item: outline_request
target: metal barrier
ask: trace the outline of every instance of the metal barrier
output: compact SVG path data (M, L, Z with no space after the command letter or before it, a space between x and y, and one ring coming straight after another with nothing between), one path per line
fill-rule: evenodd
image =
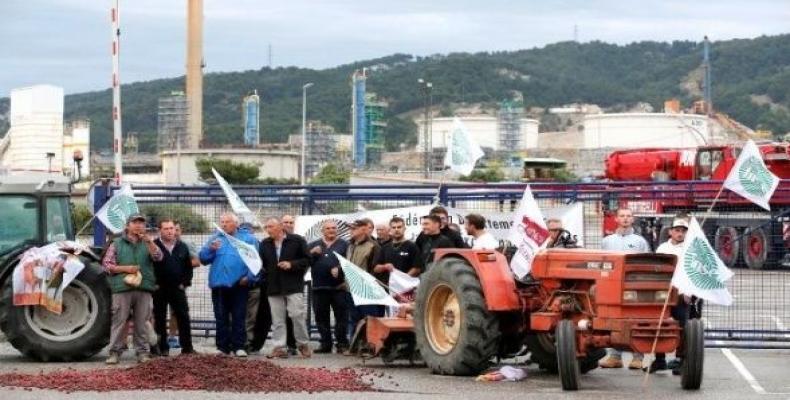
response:
M700 181L696 182L635 182L631 183L531 184L532 191L541 207L554 207L574 202L583 203L585 248L599 248L605 232L614 221L610 216L619 206L631 207L638 219L637 229L654 247L666 240L668 224L676 213L688 212L705 221L703 227L711 243L734 269L735 276L727 283L735 298L735 305L728 307L706 304L704 314L709 346L790 347L790 275L786 269L786 244L790 230L790 181L782 181L772 201L773 211L765 211L726 191L712 209L707 212L719 190L721 182ZM513 212L518 206L525 184L471 184L467 185L443 185L354 186L342 185L308 186L233 186L247 205L262 218L267 216L351 213L368 210L426 205L436 202L476 212ZM222 213L231 210L219 186L162 186L134 185L135 195L144 213L153 216L174 216L184 224L184 240L197 250L210 236L210 224L217 221ZM213 314L207 282L207 268L199 268L188 294L195 329L209 333L213 326ZM99 187L95 197L97 209L115 188ZM104 229L97 223L94 227L96 245L104 244Z

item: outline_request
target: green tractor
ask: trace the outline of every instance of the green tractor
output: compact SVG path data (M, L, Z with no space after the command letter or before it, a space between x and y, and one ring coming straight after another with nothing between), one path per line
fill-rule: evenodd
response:
M63 292L63 308L60 314L52 313L42 306L14 306L12 276L21 255L29 248L63 240L74 240L75 235L72 222L70 199L70 183L67 177L45 174L26 173L21 175L0 175L0 327L10 343L24 355L40 361L71 361L89 358L103 349L109 343L111 296L106 278L97 260L92 256L81 256L86 266L77 277Z

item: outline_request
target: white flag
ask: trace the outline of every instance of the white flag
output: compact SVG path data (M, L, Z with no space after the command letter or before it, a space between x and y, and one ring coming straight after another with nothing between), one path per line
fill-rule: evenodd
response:
M419 284L420 280L418 277L413 277L397 269L394 269L390 272L388 285L391 293L395 298L406 302L414 300L414 294L415 290Z
M349 287L350 292L355 306L366 305L381 305L398 307L399 303L391 296L385 290L372 275L358 267L336 252L335 255L339 261Z
M240 256L253 275L257 275L262 268L262 261L256 248L256 247L224 232L220 227L214 224L215 228L228 239L230 243L238 252Z
M514 220L509 233L508 239L517 249L510 263L510 267L518 279L522 279L530 272L532 262L536 254L549 237L549 233L546 226L543 216L530 190L529 185L525 190L521 201L519 207L514 216Z
M454 118L452 130L448 134L445 141L447 148L444 160L444 165L454 171L464 175L469 175L472 171L478 159L484 155L484 152L471 136L458 118Z
M212 172L225 194L232 209L240 218L244 222L254 224L255 222L255 215L246 205L225 179L212 167Z
M770 211L770 207L769 202L780 181L765 165L760 152L755 143L750 139L742 150L738 158L724 182L724 187L732 191L765 209Z
M693 295L716 304L727 305L732 304L733 299L724 282L733 276L733 272L726 267L706 238L696 218L692 218L690 223L688 232L684 241L683 253L679 258L672 280L672 285L676 287L681 294Z
M117 234L123 231L128 217L134 214L139 213L139 209L135 199L133 191L130 185L125 185L111 197L96 214L96 217L109 229L115 234Z

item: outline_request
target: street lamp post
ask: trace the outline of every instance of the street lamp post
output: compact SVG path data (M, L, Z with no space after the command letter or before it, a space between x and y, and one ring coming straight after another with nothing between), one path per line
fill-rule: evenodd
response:
M430 177L432 166L432 140L431 131L429 124L430 110L432 106L432 83L420 78L418 82L423 99L424 108L423 125L424 174L424 179L429 179Z
M314 85L311 83L307 83L302 86L303 91L302 124L302 138L301 155L301 159L300 184L305 185L306 150L306 122L307 104L306 99L307 89Z

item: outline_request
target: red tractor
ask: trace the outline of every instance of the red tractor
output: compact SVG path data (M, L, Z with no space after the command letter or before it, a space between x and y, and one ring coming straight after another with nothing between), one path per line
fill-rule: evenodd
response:
M700 320L690 320L684 330L666 313L660 318L665 301L675 304L678 295L669 287L677 257L672 255L650 254L632 254L580 249L551 249L542 251L535 257L529 281L521 282L515 280L505 257L500 253L483 250L436 249L436 263L422 276L415 303L414 324L417 346L424 361L434 373L452 375L475 375L487 368L492 357L510 357L527 348L533 361L546 370L558 372L564 390L579 390L581 375L597 367L598 360L605 355L605 347L649 353L658 334L656 352L678 352L684 359L681 382L684 389L697 389L701 386L704 354L704 330Z
M677 212L705 212L711 204L738 157L741 148L732 146L707 146L693 149L640 149L616 151L609 155L605 162L606 178L616 182L610 187L611 196L625 195L605 206L606 216L604 223L604 235L612 233L615 227L614 210L623 206L631 208L653 232L653 243L666 241L667 224ZM703 227L723 262L733 268L742 261L749 269L762 269L776 265L781 259L781 265L790 264L785 237L790 237L790 219L781 212L768 215L761 208L726 190L717 202ZM784 179L790 178L790 147L785 143L762 143L757 145L767 166L777 177ZM790 206L790 199L783 184L771 200L772 209L777 210ZM618 182L631 182L619 188ZM683 188L677 184L684 181L688 183ZM678 182L672 185L663 182Z

